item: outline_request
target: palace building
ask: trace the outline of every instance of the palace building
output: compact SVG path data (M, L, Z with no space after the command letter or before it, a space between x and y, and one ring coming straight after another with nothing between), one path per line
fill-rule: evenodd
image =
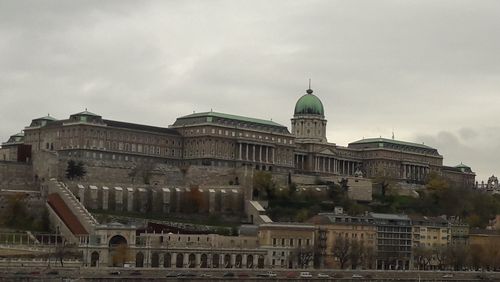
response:
M232 168L251 167L256 170L263 170L284 175L303 175L374 178L379 176L388 177L403 183L422 184L429 173L434 172L447 177L457 185L474 187L475 175L470 168L462 164L456 167L443 166L443 158L436 148L421 144L383 138L368 138L350 143L346 146L339 146L326 139L327 123L322 101L309 88L297 101L291 121L291 131L285 126L272 121L215 112L195 113L177 118L170 127L159 127L105 119L100 115L85 111L71 115L66 119L57 119L50 116L34 119L24 130L24 134L13 135L0 149L0 160L19 160L41 164L34 166L35 174L41 178L61 177L62 168L51 168L48 162L44 158L55 158L60 160L77 159L89 162L125 167L129 164L154 163L183 168L190 166ZM31 153L26 153L26 148L31 148Z

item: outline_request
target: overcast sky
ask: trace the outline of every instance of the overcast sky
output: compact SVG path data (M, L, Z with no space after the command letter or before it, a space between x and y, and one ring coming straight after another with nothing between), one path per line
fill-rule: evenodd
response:
M324 103L329 142L344 145L363 138L380 136L390 138L394 129L396 139L421 143L436 147L443 156L445 165L467 164L478 174L477 181L485 180L492 174L500 174L500 1L436 1L373 1L304 1L235 1L10 1L2 0L0 4L0 138L4 141L30 123L31 119L50 114L60 120L85 109L110 119L168 127L178 116L209 110L273 120L289 127L295 103L307 88L308 78L312 78L313 91Z

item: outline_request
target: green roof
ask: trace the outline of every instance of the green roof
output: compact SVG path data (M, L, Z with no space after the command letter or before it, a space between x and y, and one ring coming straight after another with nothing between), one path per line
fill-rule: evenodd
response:
M360 140L350 143L351 144L358 144L379 143L387 143L399 145L416 147L426 149L430 149L435 150L435 148L422 144L415 143L411 142L402 141L391 139L383 138L379 137L381 138L368 138Z
M93 113L86 110L85 111L74 114L71 116L81 115L92 116L99 117L99 115Z
M238 121L254 123L270 126L285 127L285 126L269 120L260 119L241 116L235 115L216 112L210 112L194 113L192 114L180 117L177 119L185 119L199 117L215 117L234 120L238 120Z
M306 115L308 114L324 116L324 108L322 103L320 99L316 96L312 94L314 92L310 89L308 89L306 94L304 95L297 101L294 112L294 115L301 115L305 114Z
M39 118L33 119L36 120L45 120L56 121L57 119L49 115Z
M470 167L462 163L458 164L460 165L455 166L455 168L470 168Z

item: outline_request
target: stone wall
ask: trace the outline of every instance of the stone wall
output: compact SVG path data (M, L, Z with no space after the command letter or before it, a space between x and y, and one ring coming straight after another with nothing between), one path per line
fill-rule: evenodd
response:
M174 213L225 214L239 214L243 213L244 202L244 197L240 186L193 186L189 187L181 186L135 186L131 185L123 186L118 186L114 185L104 186L89 184L84 184L72 182L67 184L71 191L86 208L93 210L99 210L115 212L127 212L156 215Z
M0 189L15 190L29 190L36 191L37 189L34 178L32 166L30 164L14 162L8 162L0 161Z

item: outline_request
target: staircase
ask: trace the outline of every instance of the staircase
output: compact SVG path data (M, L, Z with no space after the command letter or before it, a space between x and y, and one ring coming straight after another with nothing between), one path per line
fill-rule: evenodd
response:
M48 186L49 193L48 200L48 206L50 211L51 219L56 221L56 225L59 229L60 233L68 240L76 243L80 241L82 236L87 236L95 232L95 228L98 224L97 221L83 205L73 194L64 183L59 182L55 179L50 179Z

